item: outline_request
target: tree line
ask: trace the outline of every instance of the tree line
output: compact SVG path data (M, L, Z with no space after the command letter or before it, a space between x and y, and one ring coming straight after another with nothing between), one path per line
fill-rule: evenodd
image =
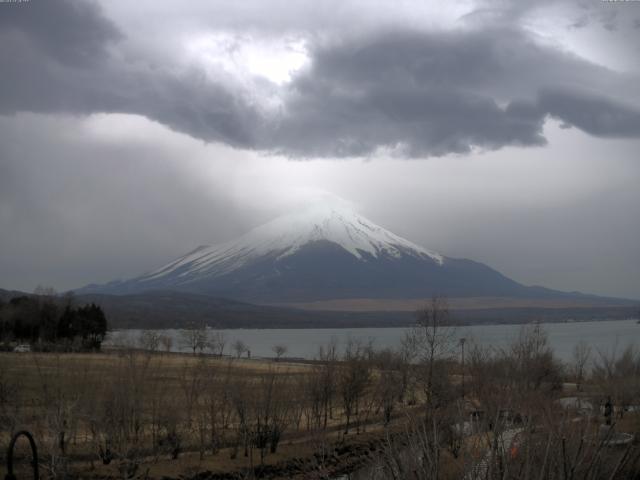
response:
M107 319L101 307L93 303L85 305L74 305L73 296L68 295L61 297L51 290L47 289L37 289L36 294L13 297L7 303L0 301L0 342L7 343L28 343L34 348L41 350L53 349L76 350L99 350L108 328Z

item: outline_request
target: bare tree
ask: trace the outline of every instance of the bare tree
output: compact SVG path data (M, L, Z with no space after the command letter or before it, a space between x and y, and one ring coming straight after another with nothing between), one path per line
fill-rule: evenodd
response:
M573 364L572 365L577 387L577 390L581 390L587 364L589 362L591 354L591 348L583 339L577 344L575 346L572 355Z
M612 397L616 412L621 418L628 406L640 401L640 353L633 345L629 345L620 355L615 348L610 353L599 351L598 356L594 361L593 376L601 391L603 397Z
M350 339L347 344L343 360L338 371L338 384L343 406L345 418L345 426L344 433L348 435L351 424L351 420L355 417L357 421L356 427L359 433L360 425L359 419L361 403L371 377L371 365L365 353L365 349L362 344L354 340Z
M223 332L219 330L215 330L210 339L209 344L209 348L213 354L219 357L223 357L225 347L227 342L226 338Z
M233 374L229 364L223 375L218 375L214 372L206 376L203 395L205 417L208 422L209 441L212 452L215 454L221 446L225 444L225 436L231 425L231 419L233 411L231 400L231 389Z
M287 352L287 347L284 345L273 345L272 350L276 356L276 361L279 361L282 356Z
M403 375L404 369L402 363L402 358L400 353L390 350L382 350L375 355L374 362L374 366L377 371L377 376L373 377L373 387L374 391L371 397L377 404L377 408L382 411L384 424L387 425L390 423L393 410L397 401L399 401L402 395L403 383Z
M233 343L232 347L238 359L241 357L244 352L248 351L248 347L247 346L243 341L238 339Z
M191 349L194 355L198 352L202 353L208 344L208 333L204 324L198 326L192 325L181 331L181 341L183 348Z
M209 433L209 429L212 424L208 409L210 406L211 384L215 384L216 369L211 367L209 360L201 357L198 363L190 366L189 370L190 379L185 383L186 375L181 376L181 382L185 396L185 401L183 404L189 412L187 418L192 421L191 425L187 424L191 429L197 439L199 455L200 460L202 460L209 445L211 437Z
M287 375L278 374L275 370L270 369L267 374L262 376L255 388L255 393L252 397L252 406L250 410L252 438L253 445L259 450L262 464L268 449L270 453L276 453L279 442L288 424L288 415L291 402L287 394L289 389L286 383Z
M435 374L443 371L436 372L435 367L437 362L451 358L453 354L455 331L450 318L447 299L439 296L433 296L429 302L417 313L417 322L411 333L411 340L407 340L407 344L412 346L420 357L422 363L425 367L425 384L424 388L427 400L427 405L432 405L434 398L434 388Z
M493 480L516 480L520 479L579 480L636 478L640 454L640 449L631 443L626 447L610 448L611 431L598 441L598 426L588 422L576 422L562 414L547 410L547 415L526 421L522 426L491 435L489 443L471 438L464 446L464 458L452 463L442 454L442 431L416 418L412 418L405 434L395 438L389 437L383 454L379 456L369 478L373 480L403 480L409 478L419 480L446 479ZM540 413L550 406L550 402L541 401L538 405Z
M234 410L236 427L235 430L236 434L233 440L230 458L234 460L237 456L240 445L242 444L244 448L244 456L248 458L252 444L250 440L251 435L250 418L252 406L250 400L252 397L249 390L249 386L245 378L236 378L229 385L230 400Z
M401 403L405 402L407 394L411 394L407 401L410 404L416 404L415 393L415 388L413 388L414 376L414 370L412 367L418 355L418 350L417 339L413 331L405 333L397 353L398 359L398 367L401 378L401 387L398 393L398 399Z
M147 414L148 426L145 430L150 434L151 449L157 460L161 439L166 441L166 437L162 438L162 430L164 417L166 412L171 409L168 405L170 401L165 382L165 378L160 373L166 370L161 358L163 357L159 356L154 358L149 367L149 371L146 380L146 388L147 400L144 408Z
M103 388L99 396L99 401L94 407L94 419L92 423L92 431L96 450L103 463L107 464L116 459L122 474L131 477L135 474L141 461L142 443L144 439L144 428L146 424L145 406L148 402L149 391L147 381L150 376L150 365L153 357L149 355L142 355L132 350L120 353L116 367L108 381L103 381Z
M194 413L199 395L202 390L202 388L206 374L206 369L202 359L194 366L191 362L185 361L179 378L179 382L183 395L182 407L185 413L185 425L188 431L193 427Z
M522 326L517 340L513 342L508 352L504 352L509 356L508 364L511 368L511 378L515 385L522 391L527 391L541 388L543 384L547 387L554 388L560 385L562 367L554 357L553 352L549 344L547 333L539 323Z
M138 343L141 348L150 352L154 352L158 350L160 345L160 335L158 332L151 330L143 330L138 339Z
M302 377L304 382L303 388L305 399L305 407L302 412L306 418L306 425L308 430L321 428L322 424L323 392L322 380L323 376L323 366L315 366L311 373Z
M319 387L320 395L323 411L323 428L327 429L328 420L332 419L333 411L333 401L336 394L337 386L337 360L338 356L337 349L337 340L333 337L327 346L321 346L319 349L318 359L322 362L319 373Z

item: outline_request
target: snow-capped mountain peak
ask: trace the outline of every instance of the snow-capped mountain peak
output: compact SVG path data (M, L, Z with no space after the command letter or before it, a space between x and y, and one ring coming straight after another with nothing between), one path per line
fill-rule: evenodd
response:
M519 284L487 266L470 260L445 257L419 246L391 232L359 215L346 205L329 201L319 202L301 211L285 215L252 230L233 241L214 246L202 246L154 271L132 279L84 287L83 292L116 294L135 293L153 290L188 292L257 303L294 302L335 299L396 298L426 298L434 294L454 296L504 296L541 295L537 291Z
M257 258L273 255L278 260L294 254L306 245L319 241L327 241L338 245L361 261L386 256L398 258L404 255L430 259L440 265L444 262L442 256L417 245L379 226L351 210L338 205L326 204L319 204L298 212L279 217L248 232L236 240L218 245L200 247L186 255L144 276L143 280L154 280L167 275L176 274L186 280L194 275L222 275L238 268Z
M366 254L376 257L384 253L397 257L403 252L421 256L426 255L441 263L442 257L392 233L350 210L330 205L318 205L300 212L283 216L253 230L241 238L242 242L265 251L281 251L280 258L293 254L302 246L311 242L324 240L337 244L359 259L365 259Z

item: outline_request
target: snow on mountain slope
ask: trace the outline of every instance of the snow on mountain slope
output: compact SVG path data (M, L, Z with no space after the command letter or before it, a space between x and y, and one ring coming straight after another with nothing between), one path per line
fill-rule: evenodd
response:
M387 256L396 258L407 255L423 259L429 259L441 266L444 260L442 256L417 245L379 226L350 210L332 205L323 205L312 207L301 212L283 216L252 230L238 239L224 244L211 246L202 246L182 257L138 279L140 281L154 281L163 277L175 275L187 282L203 276L220 276L233 271L260 257L273 256L278 260L291 256L311 242L324 240L337 244L359 260L366 261L372 257Z
M98 285L92 284L75 291L81 294L93 293L114 295L133 294L151 291L176 291L255 303L293 303L348 299L423 299L435 294L457 297L554 298L559 299L574 298L578 295L540 288L524 286L486 265L472 260L444 257L417 245L375 224L338 202L320 202L301 212L280 217L245 234L235 241L213 246L202 246L154 271L135 278Z

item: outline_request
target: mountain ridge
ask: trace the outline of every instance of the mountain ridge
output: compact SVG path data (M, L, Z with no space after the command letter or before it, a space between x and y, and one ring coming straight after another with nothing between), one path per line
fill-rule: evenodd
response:
M584 294L573 292L562 292L538 286L524 286L483 263L467 259L450 258L420 246L385 229L342 205L319 204L305 210L279 217L246 233L233 241L211 246L202 245L154 270L134 278L83 287L76 293L134 294L152 290L170 290L209 295L253 303L265 304L319 301L354 298L399 299L425 298L435 295L454 297L583 298Z

